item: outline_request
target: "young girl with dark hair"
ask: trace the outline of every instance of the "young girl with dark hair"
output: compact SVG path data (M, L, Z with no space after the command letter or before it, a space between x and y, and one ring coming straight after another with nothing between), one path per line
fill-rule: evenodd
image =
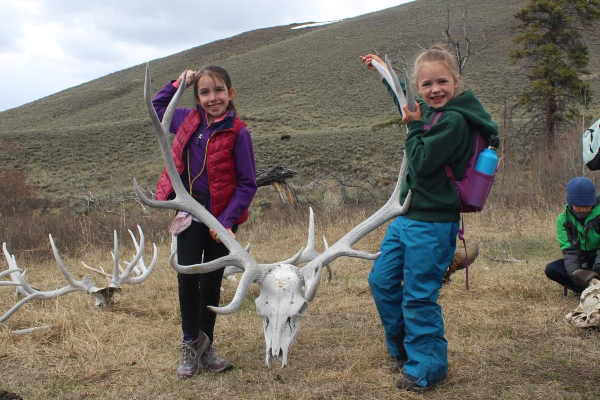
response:
M235 92L228 73L219 66L206 66L197 72L189 71L165 85L153 99L154 108L161 120L180 83L185 79L187 85L193 84L196 107L176 109L169 130L176 135L174 140L172 154L183 184L192 196L212 213L234 238L238 225L248 220L248 209L257 190L255 166L252 139L246 126L237 116L233 101ZM207 306L218 306L223 268L206 274L178 274L179 298L182 322L183 339L181 345L181 358L176 374L181 380L197 374L202 369L213 372L223 372L232 368L232 363L223 358L217 357L212 343L216 316ZM177 235L177 257L180 265L192 265L210 261L227 255L228 251L214 231L184 212L178 212L172 232ZM175 195L168 175L164 171L157 184L156 200L167 200Z

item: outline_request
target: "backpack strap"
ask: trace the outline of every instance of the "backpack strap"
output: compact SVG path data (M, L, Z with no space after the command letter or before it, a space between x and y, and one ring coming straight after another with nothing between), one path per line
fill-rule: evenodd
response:
M442 111L433 111L429 119L428 124L424 125L423 129L426 131L430 129L436 123L443 113Z

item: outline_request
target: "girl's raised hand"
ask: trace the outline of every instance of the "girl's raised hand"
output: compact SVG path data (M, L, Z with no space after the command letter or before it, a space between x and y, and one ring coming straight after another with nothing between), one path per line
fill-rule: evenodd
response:
M194 83L194 82L196 71L192 70L188 70L183 73L180 75L179 80L180 82L184 80L182 79L185 79L186 84L188 86L189 86ZM185 73L185 78L184 77L184 73Z
M402 108L403 112L403 116L402 120L405 125L408 125L410 122L415 121L420 121L422 118L422 114L420 108L420 106L418 102L414 102L416 103L416 109L413 113L408 109L408 105L406 105Z
M387 70L387 66L382 60L379 56L372 54L368 54L364 56L359 56L361 60L366 66L369 69L374 71L376 70L374 66L372 66L371 62L374 61L381 65L383 67Z

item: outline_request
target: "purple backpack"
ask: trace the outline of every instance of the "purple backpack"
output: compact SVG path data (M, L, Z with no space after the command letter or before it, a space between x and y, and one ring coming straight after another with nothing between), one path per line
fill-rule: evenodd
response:
M496 169L493 175L484 174L476 170L475 167L479 154L487 147L487 141L476 130L476 140L474 152L469 161L461 180L456 180L452 171L448 164L444 165L447 175L456 185L461 203L461 212L464 213L478 212L482 210L488 197L499 166ZM431 125L424 125L424 130L430 129L439 119L443 112L438 112L433 118Z

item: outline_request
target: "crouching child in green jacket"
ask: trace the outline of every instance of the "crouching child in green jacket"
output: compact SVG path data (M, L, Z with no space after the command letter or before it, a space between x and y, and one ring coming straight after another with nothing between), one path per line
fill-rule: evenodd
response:
M563 258L550 263L546 266L545 273L548 278L568 288L577 293L581 293L590 283L591 279L600 279L600 207L594 183L585 177L576 177L567 184L566 191L566 204L564 210L557 218L557 239L563 254Z

